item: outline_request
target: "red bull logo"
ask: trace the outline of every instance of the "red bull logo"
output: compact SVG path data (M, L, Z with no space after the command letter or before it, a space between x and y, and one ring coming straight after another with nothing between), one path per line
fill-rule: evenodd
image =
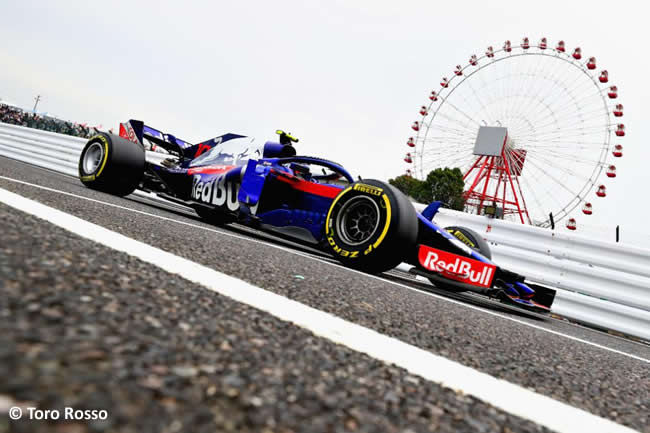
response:
M133 128L130 123L131 122L128 122L124 123L120 123L120 131L119 135L123 138L133 142L139 144L139 142L135 132Z
M444 251L421 245L418 254L419 263L426 269L435 272L440 273L447 278L457 281L477 286L490 288L495 271L496 266L491 264L468 258Z

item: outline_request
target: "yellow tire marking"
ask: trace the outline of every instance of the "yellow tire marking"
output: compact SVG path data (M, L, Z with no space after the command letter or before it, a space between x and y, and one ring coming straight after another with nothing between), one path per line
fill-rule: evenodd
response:
M98 136L99 139L103 142L104 146L104 157L100 168L98 172L94 175L96 179L101 174L104 168L107 161L108 153L108 142L106 138L102 136Z
M325 233L329 235L329 225L331 214L331 213L339 199L352 189L352 186L348 187L343 192L338 195L332 203L329 210L326 219Z
M382 198L383 198L386 205L387 216L386 217L386 223L384 228L380 236L377 241L373 244L373 248L375 248L382 242L388 231L390 225L391 217L391 207L389 201L389 200L386 194L383 194Z
M381 244L387 233L390 226L391 216L391 208L389 200L385 192L382 196L386 207L387 216L386 214L386 223L381 234L377 240L372 246L372 249L374 249ZM331 205L326 218L325 232L329 236L330 228L330 221L331 213L339 199L343 196L354 187L350 186L337 196Z

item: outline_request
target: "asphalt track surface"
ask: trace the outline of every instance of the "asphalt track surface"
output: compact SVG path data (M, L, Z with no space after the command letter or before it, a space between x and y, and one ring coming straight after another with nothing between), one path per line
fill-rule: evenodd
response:
M107 408L112 415L107 422L64 425L75 431L418 431L545 431L540 426L387 365L191 283L1 204L2 236L0 246L0 287L5 295L0 301L0 376L8 379L0 383L0 400L36 402L39 407ZM650 432L650 347L555 319L542 319L469 296L443 296L426 292L432 287L392 272L377 277L348 270L320 253L238 226L219 228L205 224L184 209L138 196L118 198L83 188L78 180L0 157L0 187L297 301L568 404L641 431ZM11 422L0 419L0 425L18 431L52 431L52 424Z

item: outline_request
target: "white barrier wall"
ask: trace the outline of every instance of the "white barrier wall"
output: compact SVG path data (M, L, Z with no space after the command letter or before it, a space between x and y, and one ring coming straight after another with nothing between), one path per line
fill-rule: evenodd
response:
M0 155L41 167L76 177L78 177L78 164L81 152L86 143L87 139L8 124L0 122ZM160 161L170 156L161 153L146 151L146 158L150 161Z
M595 240L575 234L559 233L546 229L507 222L445 209L441 209L434 219L441 226L459 225L471 228L483 236L490 244L495 262L501 266L525 275L530 281L558 289L552 310L558 314L593 325L621 332L650 340L650 250L627 245ZM86 141L80 138L0 123L0 155L77 177L79 155ZM147 160L165 158L161 154L147 152ZM415 204L419 211L425 205Z
M547 229L508 222L446 209L441 209L434 219L441 226L461 225L472 229L485 238L490 244L493 260L501 266L522 274L530 281L558 289L552 309L557 314L593 325L621 332L650 340L650 250L628 245L591 239L575 234L560 233ZM426 206L415 203L416 208L422 210Z
M469 227L483 236L490 244L496 262L517 272L519 268L525 268L527 277L535 282L575 291L629 306L650 310L650 250L645 250L638 247L589 239L578 235L555 232L547 229L512 223L450 210L442 209L434 219L443 226L458 225Z
M0 155L32 164L59 172L78 177L78 164L81 151L87 140L82 138L75 137L2 123L0 121Z

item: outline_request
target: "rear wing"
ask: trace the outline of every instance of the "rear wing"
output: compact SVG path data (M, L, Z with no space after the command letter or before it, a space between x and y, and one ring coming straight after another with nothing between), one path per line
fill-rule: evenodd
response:
M192 144L184 140L178 138L171 134L166 133L144 124L142 121L132 119L128 121L120 124L120 131L119 135L123 138L142 145L147 149L155 150L158 146L172 154L176 155L182 159L193 159L212 148L218 141L214 139L210 139L197 144Z
M250 138L243 135L229 133L206 140L197 144L193 144L144 124L142 121L132 119L120 124L120 131L119 135L123 138L142 145L147 150L155 150L159 147L183 160L193 160L218 145L225 159L234 157L235 151L242 152L236 159L245 158L251 151L250 142L242 144L236 142L241 138ZM299 141L294 137L279 130L280 138L280 143L267 142L260 147L258 155L265 158L291 157L297 154L291 143ZM238 150L237 146L243 147Z

